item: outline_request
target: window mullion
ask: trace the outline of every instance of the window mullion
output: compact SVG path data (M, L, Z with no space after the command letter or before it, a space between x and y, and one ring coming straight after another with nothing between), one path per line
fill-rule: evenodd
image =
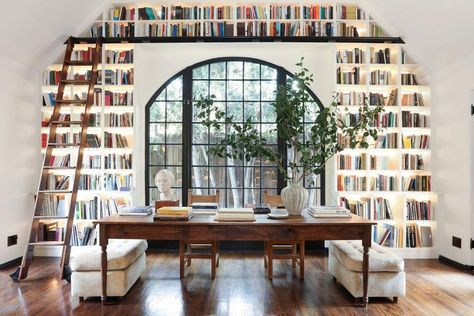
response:
M193 105L192 102L192 72L191 68L184 69L183 78L183 104L182 109L183 113L182 132L182 196L181 198L183 206L188 204L187 197L188 197L187 192L192 186L192 126Z

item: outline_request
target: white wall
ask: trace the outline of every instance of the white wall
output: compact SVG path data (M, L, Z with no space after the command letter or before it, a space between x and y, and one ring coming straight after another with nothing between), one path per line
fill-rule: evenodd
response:
M470 113L470 90L474 88L473 76L474 70L473 53L457 62L435 72L432 79L432 135L433 191L438 193L438 201L435 211L435 216L438 223L438 240L440 255L464 264L473 265L472 250L469 249L469 241L474 235L474 222L472 204L472 177L473 173L472 162L472 119ZM460 249L452 246L452 235L462 239L462 248Z
M136 46L134 54L135 66L134 107L135 122L135 144L134 157L136 172L136 189L133 200L140 204L145 203L144 177L145 133L145 106L153 94L172 76L189 66L201 61L219 57L250 57L260 59L283 67L291 72L297 71L295 65L301 57L305 57L304 64L315 76L315 81L311 88L325 105L332 101L331 91L334 91L335 73L333 68L334 62L334 44L319 43L180 43L178 44L140 44Z
M24 252L29 233L33 209L34 195L37 186L41 161L40 146L40 77L38 73L11 59L3 58L0 62L2 73L0 80L0 98L1 102L0 129L0 146L1 150L0 161L0 264L22 256ZM18 234L18 244L7 248L7 236Z

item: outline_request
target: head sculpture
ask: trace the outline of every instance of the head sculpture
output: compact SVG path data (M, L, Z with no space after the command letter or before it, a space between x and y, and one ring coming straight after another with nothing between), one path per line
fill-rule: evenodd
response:
M172 187L175 183L175 178L172 172L166 169L163 169L158 172L155 177L155 183L160 193L159 200L174 200L175 198L174 193L172 189Z

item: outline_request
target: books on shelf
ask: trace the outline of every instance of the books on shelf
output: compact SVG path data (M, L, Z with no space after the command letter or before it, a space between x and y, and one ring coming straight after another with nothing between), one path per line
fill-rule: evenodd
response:
M151 215L153 212L153 207L151 206L125 206L119 209L119 215L124 216L144 216Z
M216 215L214 216L214 220L217 221L255 221L255 217L254 212L252 208L220 208Z
M431 201L418 201L414 199L407 199L405 205L407 220L431 220L432 218L432 205Z
M156 210L156 213L154 217L155 220L184 220L184 221L188 220L193 217L194 211L193 213L192 207L167 206L165 206Z
M307 210L308 214L316 218L337 217L351 217L351 213L348 209L338 206L318 206L314 207L309 207Z

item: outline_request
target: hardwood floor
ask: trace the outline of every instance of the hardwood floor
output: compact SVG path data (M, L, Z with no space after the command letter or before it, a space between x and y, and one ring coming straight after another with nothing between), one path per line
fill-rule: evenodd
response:
M8 276L16 267L0 269L0 315L206 315L474 315L474 276L433 260L406 260L407 284L407 296L400 298L398 304L394 304L388 298L371 298L367 309L353 306L354 299L342 286L338 285L326 271L327 259L323 254L306 254L305 280L298 279L298 271L292 271L290 261L280 260L275 261L273 281L267 280L263 264L263 256L257 252L223 252L215 280L210 279L210 260L193 260L192 266L186 270L187 277L179 280L179 259L177 253L160 253L154 250L147 252L147 271L122 300L115 300L113 305L102 307L99 299L90 299L82 302L70 296L70 285L65 281L59 279L59 259L49 258L36 258L30 268L29 277L16 285Z

